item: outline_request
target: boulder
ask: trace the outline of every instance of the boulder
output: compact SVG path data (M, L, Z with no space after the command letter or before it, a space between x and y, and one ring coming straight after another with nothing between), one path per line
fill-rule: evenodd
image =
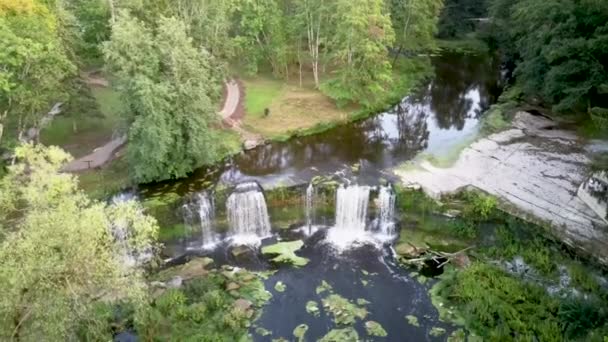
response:
M252 302L248 300L244 299L241 298L241 299L236 300L234 304L235 307L240 309L244 311L247 311L252 306Z

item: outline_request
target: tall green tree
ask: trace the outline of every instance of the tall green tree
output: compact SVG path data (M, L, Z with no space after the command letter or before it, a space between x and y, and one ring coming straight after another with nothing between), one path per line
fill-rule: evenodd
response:
M321 89L341 105L352 102L361 104L368 107L376 105L382 100L381 96L392 84L392 70L388 55L388 49L393 45L395 37L388 10L383 0L363 0L354 2L346 0L337 0L335 11L336 15L336 31L330 42L332 46L332 64L336 66L333 78L322 85Z
M0 139L7 123L14 127L16 132L15 136L22 134L26 128L38 125L42 117L50 110L54 103L66 99L64 81L74 73L75 68L68 57L57 30L58 25L56 17L52 14L46 6L33 0L21 0L13 2L9 0L0 0L0 67L0 125Z
M247 71L251 74L256 74L261 64L265 62L271 66L273 72L276 76L283 77L287 77L288 59L287 61L288 51L285 30L283 23L284 14L278 0L239 0L236 5L237 10L235 13L235 34L233 41L238 51L239 57L244 63Z
M408 51L412 51L431 50L436 48L435 36L438 30L437 26L440 14L443 7L443 0L390 0L391 18L396 38L395 45L398 47L397 56L399 56L403 50Z
M491 7L491 12L496 32L500 33L498 37L499 45L516 64L515 74L525 93L553 106L555 112L587 112L594 107L608 107L608 101L605 94L608 90L608 2L592 0L551 0L543 1L521 0L513 2L495 0Z
M132 177L138 182L148 182L183 177L201 165L213 162L216 157L216 147L219 143L210 127L216 120L217 114L211 98L218 98L220 90L220 80L214 78L209 61L210 57L206 50L195 48L183 22L174 18L160 18L156 29L152 30L140 21L124 13L118 16L112 32L112 38L104 47L107 67L118 79L119 85L124 91L124 99L129 109L128 115L132 122L129 132L129 142L127 154L130 164Z
M122 229L124 240L132 253L141 254L155 242L158 227L154 219L145 215L134 201L113 205L90 201L77 187L77 179L72 175L60 172L60 168L70 157L59 148L26 145L15 149L19 162L10 168L7 176L0 181L0 285L4 289L0 300L0 340L45 341L76 340L77 325L84 320L90 323L91 310L100 302L115 302L119 300L131 300L136 303L143 301L145 294L145 283L139 270L124 263L121 257L124 244L119 244L114 233L117 226Z

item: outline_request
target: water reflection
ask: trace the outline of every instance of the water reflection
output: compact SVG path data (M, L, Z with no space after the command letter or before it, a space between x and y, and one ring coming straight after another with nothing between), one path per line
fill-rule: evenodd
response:
M198 170L189 179L150 186L147 191L162 191L168 187L180 191L196 191L204 179L229 183L254 180L266 185L305 183L317 174L347 170L355 163L362 165L359 177L375 178L384 170L410 159L421 152L439 153L477 133L480 115L495 101L498 91L498 66L492 58L485 56L443 55L432 60L436 76L414 94L406 98L392 110L353 124L341 126L321 134L293 139L284 143L274 143L265 145L237 156L229 164L216 167L216 173L210 174L209 168Z

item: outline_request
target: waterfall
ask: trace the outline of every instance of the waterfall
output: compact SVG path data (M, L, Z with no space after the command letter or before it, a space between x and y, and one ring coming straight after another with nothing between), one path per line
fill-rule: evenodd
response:
M378 202L378 229L379 233L387 237L393 237L395 234L394 214L395 200L395 195L390 185L380 187Z
M244 183L238 185L228 199L226 204L227 208L228 221L230 225L230 233L234 241L238 243L251 244L258 244L262 238L269 236L271 233L271 228L265 199L261 187L256 183Z
M207 246L211 246L215 244L219 241L219 236L213 231L213 226L215 215L215 208L213 199L207 192L197 193L192 202L184 205L184 220L188 227L193 228L200 227L201 241L203 247Z
M366 186L353 186L345 187L342 185L337 189L336 210L336 229L344 231L355 232L364 232L366 224L367 212L369 201L370 187Z
M369 201L370 187L354 185L346 187L342 185L337 189L336 200L336 218L335 227L331 228L327 235L327 240L335 246L339 250L343 250L349 248L355 241L370 241L371 235L366 232L367 213Z
M306 227L309 229L309 235L312 228L312 227L314 215L314 187L312 183L310 183L306 191L305 201L306 219Z

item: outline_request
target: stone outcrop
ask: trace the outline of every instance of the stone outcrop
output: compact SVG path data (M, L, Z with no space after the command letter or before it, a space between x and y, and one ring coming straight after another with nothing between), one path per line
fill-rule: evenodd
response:
M453 193L470 186L480 189L499 198L503 207L518 216L550 225L554 234L567 244L591 255L604 264L608 264L608 229L604 220L577 195L580 185L587 181L589 160L584 147L573 132L559 129L554 122L546 118L519 111L514 119L511 129L480 139L464 150L454 165L448 168L439 168L426 161L418 162L418 168L395 171L406 184L419 186L429 195L436 198L444 194Z

